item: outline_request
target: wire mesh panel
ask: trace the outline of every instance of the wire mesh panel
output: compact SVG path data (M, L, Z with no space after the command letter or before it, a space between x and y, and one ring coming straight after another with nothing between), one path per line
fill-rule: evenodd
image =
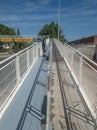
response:
M87 104L91 111L94 117L95 117L96 114L97 116L97 64L96 64L84 55L82 54L81 53L70 46L66 44L63 45L61 44L56 39L55 42L58 48L63 55L69 68L70 68L70 70L73 75L73 77L77 84L79 88L80 89L83 96L87 103Z
M9 64L8 64L2 68L0 70L0 107L2 105L4 101L9 95L14 88L17 82L16 71L16 60L11 61Z
M41 46L38 44L34 44L36 45L33 45L23 50L9 58L1 62L0 63L0 112L1 110L8 102L13 93L17 89L19 84L23 77L31 67L32 65L36 60L38 56L38 46Z
M92 104L91 105L92 109L94 106L94 110L97 111L97 71L91 67L88 63L83 60L82 62L83 62L82 74L81 83L80 82L82 90L85 92L89 100Z
M38 47L38 55L42 55L42 43L40 43Z
M72 52L70 48L68 48L68 52L67 59L69 65L71 65Z
M33 62L33 47L29 49L29 65L30 67Z
M72 59L72 63L71 68L78 82L79 80L79 74L80 62L80 58L77 54L73 52L73 54L71 55L73 55Z
M33 59L32 57L33 61L35 61L36 57L36 46L38 45L33 45Z
M22 77L25 73L27 70L27 52L25 52L19 56L19 63L20 73L20 77Z

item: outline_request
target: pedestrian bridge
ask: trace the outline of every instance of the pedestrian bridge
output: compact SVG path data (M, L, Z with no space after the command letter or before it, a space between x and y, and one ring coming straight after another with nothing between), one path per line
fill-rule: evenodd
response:
M0 42L5 43L16 43L29 42L33 42L33 38L29 37L23 37L19 35L0 35Z
M52 83L52 63L53 49L56 45L57 50L60 54L64 61L64 63L68 69L68 71L72 78L74 83L75 83L76 87L80 93L80 94L88 112L91 113L87 116L86 114L85 116L88 121L83 121L86 122L90 122L89 124L91 125L90 130L96 130L97 128L96 120L97 116L97 64L92 61L78 51L66 44L64 45L59 41L55 39L50 41L50 53L49 60L46 60L46 58L42 57L42 53L41 42L39 42L35 44L8 58L1 62L0 63L0 130L52 130L53 128L49 120L50 112L50 87ZM74 120L73 123L73 127L71 127L69 122L69 124L66 130L75 130ZM66 116L69 112L73 112L71 111L65 107L65 112ZM67 121L68 123L69 119L68 117Z

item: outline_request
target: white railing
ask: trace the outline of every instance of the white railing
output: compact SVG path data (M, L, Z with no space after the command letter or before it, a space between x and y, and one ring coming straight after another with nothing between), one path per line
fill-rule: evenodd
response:
M25 76L37 59L39 55L40 52L41 54L41 43L36 43L38 44L33 44L33 45L12 56L1 62L0 63L0 113L4 108L6 103L10 102L9 100L11 99L14 94L13 93L18 89L19 89L18 87L21 82ZM1 116L3 114L0 114L0 118Z
M64 58L68 67L71 72L72 76L73 76L75 81L81 92L86 102L92 113L95 118L97 118L97 89L97 64L95 63L84 55L82 54L81 53L70 46L66 44L64 46L62 43L55 39L55 42L60 52Z

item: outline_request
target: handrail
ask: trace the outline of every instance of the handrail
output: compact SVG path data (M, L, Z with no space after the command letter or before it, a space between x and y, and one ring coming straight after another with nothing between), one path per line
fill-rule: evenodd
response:
M9 57L1 61L0 60L0 65L9 60L13 58L22 53L28 49L29 49L34 46L32 45L20 51Z
M91 112L95 119L97 119L97 64L87 57L81 53L70 46L66 44L63 45L62 43L55 39L54 38L57 47L59 50L64 59L71 74L77 86L81 92Z
M0 62L0 118L1 118L3 109L8 109L4 106L9 103L13 96L12 97L12 93L13 93L18 89L19 83L20 85L22 81L31 68L38 58L40 54L38 54L42 52L41 43L36 43L38 44L34 44L23 50L4 60Z
M95 66L97 67L97 63L96 63L92 60L90 59L86 56L76 49L72 47L66 43L64 45L69 47L70 48L75 52L79 54L78 55L83 57L83 59L85 59L91 63ZM64 43L59 42L62 44Z

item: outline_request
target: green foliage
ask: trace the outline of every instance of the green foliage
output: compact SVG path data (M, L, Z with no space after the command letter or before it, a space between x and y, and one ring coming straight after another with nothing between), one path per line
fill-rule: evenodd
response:
M0 24L0 35L16 35L16 33L14 29L10 27L6 26L2 24Z
M47 24L43 26L43 27L38 34L39 35L49 35L50 38L56 38L57 40L58 36L58 24L56 24L53 22L49 23L51 24ZM60 41L64 42L68 42L67 41L64 35L63 34L61 29L59 27L59 37Z
M14 28L9 27L2 24L0 24L0 35L18 35L19 36L20 34L19 28L17 29L17 32L15 32ZM26 43L18 43L16 42L16 43L14 43L14 44L13 43L6 43L6 44L8 44L10 48L12 48L16 52L25 48L28 47L30 45ZM5 44L5 43L0 43L0 46L3 46L3 44ZM13 45L12 45L13 44ZM1 51L1 50L0 50Z
M17 35L20 35L20 32L18 27L17 31Z
M14 43L14 46L11 48L16 52L17 52L23 49L28 47L29 46L31 45L27 43L22 43L24 42L20 43Z

